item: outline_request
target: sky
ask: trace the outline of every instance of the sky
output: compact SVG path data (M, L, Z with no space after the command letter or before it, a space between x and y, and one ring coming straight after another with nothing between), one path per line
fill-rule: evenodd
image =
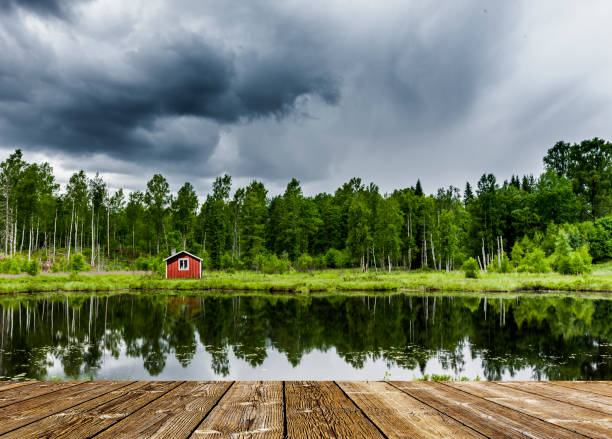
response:
M515 174L540 174L545 151L559 140L574 142L596 137L612 140L611 1L504 1L286 0L221 1L213 0L1 0L0 5L0 161L20 147L27 161L49 161L60 183L65 184L72 173L82 168L91 176L98 171L113 189L142 190L154 173L163 173L174 191L189 180L201 195L209 191L216 176L231 174L235 188L256 179L265 183L271 194L280 193L292 177L299 179L306 194L331 192L354 176L377 183L382 192L414 185L419 178L428 193L449 185L461 187L492 171L501 181Z

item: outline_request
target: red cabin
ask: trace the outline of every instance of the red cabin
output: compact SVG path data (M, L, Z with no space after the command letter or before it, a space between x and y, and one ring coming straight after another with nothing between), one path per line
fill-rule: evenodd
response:
M187 278L201 278L202 271L201 268L201 263L202 259L186 251L180 251L165 259L166 265L166 279Z

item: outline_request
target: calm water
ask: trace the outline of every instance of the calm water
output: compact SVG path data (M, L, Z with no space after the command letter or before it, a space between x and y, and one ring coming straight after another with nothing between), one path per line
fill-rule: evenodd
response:
M154 294L18 296L0 297L1 322L0 377L127 379L382 379L411 379L434 373L461 377L489 379L612 379L612 300L545 296L502 299L492 296L485 297L401 295L383 296L322 296L184 295L158 293Z

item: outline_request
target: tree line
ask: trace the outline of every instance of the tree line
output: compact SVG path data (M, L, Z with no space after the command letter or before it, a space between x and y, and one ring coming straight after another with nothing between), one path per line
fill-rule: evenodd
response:
M193 185L187 181L174 195L162 174L155 174L141 191L127 193L120 189L111 193L107 183L98 175L88 177L84 171L74 173L62 193L49 163L27 163L18 149L0 164L0 237L5 256L37 261L50 267L81 253L91 266L121 268L138 260L141 265L168 255L172 249L185 249L202 257L209 268L280 271L291 268L300 269L359 267L363 270L421 269L453 270L473 256L481 269L499 269L508 264L516 269L520 262L526 271L546 270L545 258L560 252L586 252L596 262L612 257L612 143L596 138L573 144L560 141L549 149L543 160L545 170L539 177L514 175L501 183L493 174L483 174L476 184L466 183L463 191L456 187L441 188L434 194L424 194L420 180L413 186L383 194L375 184L354 177L331 193L304 196L299 180L292 179L282 194L271 196L262 182L253 181L245 187L233 189L230 175L219 176L201 205Z

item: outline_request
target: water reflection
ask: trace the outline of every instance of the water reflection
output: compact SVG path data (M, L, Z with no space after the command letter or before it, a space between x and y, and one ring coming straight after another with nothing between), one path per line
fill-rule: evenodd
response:
M0 376L44 379L52 377L78 378L249 379L259 378L276 379L382 379L387 370L397 379L410 379L426 373L447 373L454 376L533 379L612 379L612 301L565 297L517 297L513 298L397 295L387 296L252 296L207 294L186 296L165 293L137 294L117 295L91 294L39 296L13 296L0 298Z

